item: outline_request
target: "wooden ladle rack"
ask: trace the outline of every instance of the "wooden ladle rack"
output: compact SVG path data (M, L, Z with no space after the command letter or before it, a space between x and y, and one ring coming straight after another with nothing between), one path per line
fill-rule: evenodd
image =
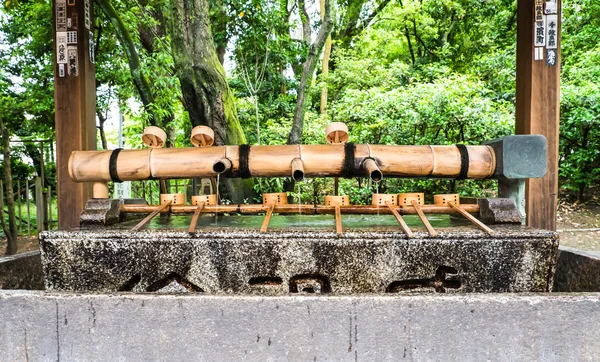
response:
M142 228L154 217L160 213L185 214L193 214L192 221L189 228L189 232L194 232L199 217L203 214L229 214L234 213L246 215L266 214L261 227L261 232L266 232L271 218L274 213L283 214L301 214L305 215L330 214L335 215L337 235L343 235L341 214L393 214L407 237L412 238L414 234L403 219L402 215L417 214L431 237L439 235L432 226L425 215L430 214L460 214L486 233L493 234L493 230L472 216L481 210L477 204L460 204L460 199L458 195L435 195L441 198L433 197L436 202L432 205L423 204L424 198L423 193L397 194L373 194L372 205L351 205L348 196L327 196L325 205L288 204L286 193L263 194L263 204L250 204L216 205L214 195L196 196L193 200L193 205L185 205L181 194L161 195L162 205L137 205L133 204L121 205L120 211L124 213L150 213L150 215L133 228L137 231Z

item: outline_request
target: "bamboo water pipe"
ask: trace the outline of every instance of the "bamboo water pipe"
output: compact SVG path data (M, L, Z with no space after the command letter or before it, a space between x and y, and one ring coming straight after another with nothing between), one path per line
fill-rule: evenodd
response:
M139 150L124 150L112 157L114 151L73 151L69 161L69 172L72 179L77 182L105 182L113 180L114 176L123 181L135 181L153 179L175 179L213 177L222 172L230 171L231 177L249 176L254 177L288 177L293 174L293 162L298 156L298 145L271 145L269 146L252 146L245 157L240 157L240 146L226 146L191 148L155 148ZM493 176L496 168L496 158L493 148L489 146L468 146L464 148L468 154L468 165L462 165L464 158L457 146L409 146L332 144L330 145L303 145L301 157L302 167L305 177L351 177L362 176L366 173L375 178L388 177L406 177L457 178L464 172L463 176L470 179L484 179ZM346 153L354 160L354 162L345 162ZM298 172L299 162L294 162Z

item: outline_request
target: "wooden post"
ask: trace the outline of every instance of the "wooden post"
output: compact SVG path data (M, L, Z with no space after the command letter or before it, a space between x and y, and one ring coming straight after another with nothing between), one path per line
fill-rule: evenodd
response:
M36 206L36 221L37 233L38 233L44 230L45 208L43 191L41 183L41 178L36 176L35 180L35 184Z
M40 141L39 145L40 159L40 172L41 182L42 188L45 187L45 170L44 151L44 142Z
M20 180L17 180L17 199L19 218L19 225L18 234L21 235L22 233L22 222L21 201L21 187Z
M66 0L52 0L53 12L54 68L56 144L58 217L58 228L63 229L79 226L79 217L85 203L92 195L91 184L77 184L70 179L68 172L68 159L73 150L96 150L95 101L96 97L95 80L95 67L93 63L93 53L90 53L90 44L93 44L93 29L94 21L92 0L81 0L73 2Z
M26 199L27 219L27 230L28 236L31 236L31 223L30 218L31 220L30 205L30 201L29 197L30 193L29 185L29 181L27 178L26 183Z
M48 212L48 230L52 230L52 224L53 220L52 211L52 195L51 190L52 190L51 186L48 186L47 196Z
M560 99L560 50L561 28L561 0L557 0L557 13L553 15L546 15L543 11L546 1L536 0L518 0L517 9L517 67L516 90L516 134L542 134L547 138L548 146L548 172L542 179L528 179L526 186L526 204L527 224L532 227L550 230L556 230L556 217L558 186L558 150ZM537 15L546 20L545 37L545 46L536 46L534 41ZM555 39L556 49L552 49L552 45L548 38L550 22L548 19L556 19L555 30ZM556 56L552 66L552 56ZM540 15L539 10L539 6L543 7Z

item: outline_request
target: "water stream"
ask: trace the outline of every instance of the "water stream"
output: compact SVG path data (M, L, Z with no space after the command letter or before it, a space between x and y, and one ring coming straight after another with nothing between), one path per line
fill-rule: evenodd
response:
M218 172L216 180L216 205L215 210L216 208L215 217L215 221L214 226L218 225L218 207L220 203L219 187L220 181L220 175Z

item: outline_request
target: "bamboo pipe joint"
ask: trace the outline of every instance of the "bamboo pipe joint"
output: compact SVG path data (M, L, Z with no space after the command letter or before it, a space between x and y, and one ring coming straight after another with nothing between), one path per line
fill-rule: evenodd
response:
M223 157L215 162L213 165L213 171L218 174L221 174L231 170L232 166L232 162L229 158Z
M109 196L109 192L108 183L104 182L94 182L93 185L93 198L98 199L107 199Z

